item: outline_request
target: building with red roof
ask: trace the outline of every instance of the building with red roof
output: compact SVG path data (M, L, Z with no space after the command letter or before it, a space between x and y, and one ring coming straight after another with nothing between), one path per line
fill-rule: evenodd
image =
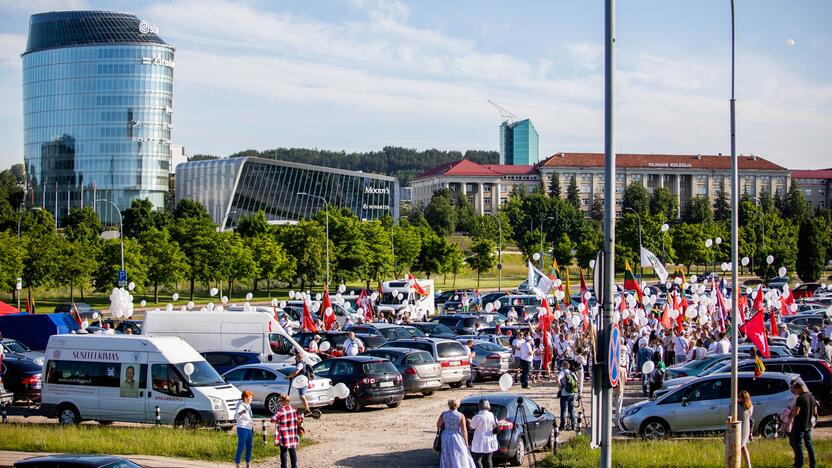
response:
M803 192L804 196L813 208L829 208L832 204L832 167L826 169L804 170L792 170L792 177L797 188Z

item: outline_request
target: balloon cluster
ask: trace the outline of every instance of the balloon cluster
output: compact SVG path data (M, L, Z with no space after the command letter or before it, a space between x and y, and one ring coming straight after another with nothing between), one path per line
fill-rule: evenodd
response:
M130 319L133 315L133 297L128 290L121 288L113 288L113 289L109 297L110 303L110 313L113 318L118 319Z

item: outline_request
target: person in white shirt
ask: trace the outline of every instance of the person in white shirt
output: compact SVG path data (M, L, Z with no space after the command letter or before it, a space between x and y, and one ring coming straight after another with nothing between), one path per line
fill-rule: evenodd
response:
M684 330L679 334L673 336L672 342L675 355L675 363L679 364L685 362L687 359L687 355L689 347L690 346L687 339L684 337L685 333Z
M494 430L498 425L496 418L490 410L491 408L488 400L481 399L478 404L479 411L471 420L471 427L474 431L473 439L471 445L471 450L473 458L477 467L492 467L492 454L500 448Z
M252 410L250 405L254 394L250 391L246 390L242 392L242 398L236 409L234 417L235 419L238 439L237 442L237 448L235 456L235 464L236 468L240 468L240 464L243 450L245 449L246 455L246 468L250 468L253 444Z
M344 329L348 329L353 326L355 325L353 321L351 316L348 315L344 323L342 328Z
M528 388L529 375L533 359L534 350L533 347L533 342L520 335L519 341L521 340L519 348L519 355L521 367L521 386L524 390Z
M731 345L726 336L724 332L720 332L718 341L715 347L715 354L725 354L730 353L731 349Z
M344 356L354 356L364 351L364 345L362 341L356 337L354 331L349 331L348 339L344 341L343 346L344 352Z
M696 343L696 346L691 348L687 355L687 361L691 361L703 359L707 356L707 350L703 346L703 342L700 338Z
M320 335L315 334L310 342L308 346L308 351L315 354L319 353L319 342L321 339Z

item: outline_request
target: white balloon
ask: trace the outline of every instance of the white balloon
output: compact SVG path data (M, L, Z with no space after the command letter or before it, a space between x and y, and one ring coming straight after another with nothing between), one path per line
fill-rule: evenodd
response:
M335 398L344 399L348 397L350 393L349 388L343 383L337 383L333 388L333 394Z
M618 310L617 310L613 312L612 321L615 322L619 322L620 320L620 314Z
M494 310L494 306L493 303L487 303L485 306L486 313L487 312L491 312Z
M768 255L766 258L766 260L767 264L771 265L774 261L774 257L772 255Z
M512 387L513 383L513 379L511 375L505 372L499 379L499 387L501 391L506 392Z
M146 305L146 300L141 300L140 303L140 305L143 309Z
M331 349L331 344L327 341L323 341L319 346L319 350L323 352L326 352Z
M696 283L698 282L698 278L697 275L692 275L690 278L690 282L692 283Z
M577 307L579 312L584 312L586 309L586 307L584 303L579 303Z
M713 243L712 239L707 239L705 242L705 246L708 248L710 248L713 244Z
M727 263L723 262L721 265L721 269L723 272L728 270L729 269L729 265Z
M179 294L177 293L173 293L172 298L173 301L177 301L179 298Z
M228 298L227 296L222 296L220 299L223 304L227 304L229 299Z
M167 312L171 312L173 309L173 304L168 303L166 306L166 310Z
M704 325L708 323L709 319L708 315L706 314L700 314L699 317L699 321L701 325Z
M631 314L629 309L625 309L621 314L623 319L627 319L629 318Z
M338 288L338 292L342 294L346 291L346 286L344 284L340 284Z
M588 301L591 297L591 293L588 291L586 291L583 296L585 300L587 300Z
M789 307L791 312L796 312L798 311L798 307L797 304L791 304ZM826 314L831 316L829 317L832 317L829 312Z
M217 312L222 312L224 309L225 308L221 305L220 305L215 308L216 313ZM250 310L250 307L249 308Z
M251 301L253 297L253 295L250 291L249 293L247 293L245 297L246 301Z
M653 361L648 361L643 364L642 369L642 373L645 374L649 374L655 369L655 365Z
M200 310L200 312L207 312L207 307L202 307Z
M690 308L689 306L685 313L686 317L693 319L694 318L698 315L698 311L695 307L691 306Z
M89 326L89 322L85 319L81 324L81 329L86 330Z
M752 289L751 287L746 287L745 291L747 295L752 295L753 290Z
M400 292L396 295L397 299L401 300L403 298L403 294Z
M795 40L791 38L790 38L786 40L786 45L789 47L794 47L796 44Z
M343 306L346 310L350 310L352 308L352 304L350 302L346 301L345 301L343 305Z
M786 344L789 349L793 349L797 346L798 342L798 336L795 334L791 334L787 337L786 342Z
M536 252L536 253L533 254L533 260L536 261L540 260L540 254Z
M322 294L320 293L316 293L315 298L316 301L320 301L322 298Z
M750 261L749 257L746 256L742 258L741 261L742 266L747 266L750 262Z
M193 309L195 304L194 303L193 301L189 301L186 305L188 310L192 310Z
M294 290L290 290L288 294L290 299L294 299L296 294Z
M350 296L354 296L355 294L354 290L350 290L349 294Z
M557 309L553 311L553 313L555 320L559 320L561 318L562 314L563 313L559 310Z
M215 306L213 302L209 302L206 307L208 311L213 311L213 310Z
M183 370L186 375L187 376L188 376L192 375L195 369L194 364L189 362L183 366Z
M553 283L553 287L556 288L560 287L562 283L561 279L560 278L556 278Z
M596 262L593 258L593 260L590 260L589 265L590 268L594 269L596 264Z
M135 289L136 285L134 282L130 282L128 285L128 290L133 291Z
M682 281L682 278L680 277L675 277L674 279L674 283L677 285L681 285Z
M560 290L557 290L555 293L555 297L556 297L558 301L562 301L564 299L565 295L564 291Z
M717 236L715 240L716 244L721 244L722 240L722 238Z
M180 307L180 311L185 312L187 311L187 309L185 305L183 305Z
M582 316L576 314L572 316L572 320L571 320L574 327L576 327L580 325L582 320Z
M827 317L832 318L832 307L829 307L826 311L826 313ZM795 308L796 311L796 304L791 306Z
M219 292L217 288L211 288L209 291L209 295L212 297L216 296L218 293Z
M502 304L499 300L496 300L493 302L494 306L494 310L497 310L501 308Z
M379 292L373 292L371 295L371 299L373 302L377 301L379 296L378 293Z
M778 270L778 275L782 277L786 275L787 271L788 270L784 267L780 267Z
M279 308L281 309L285 309L287 305L286 302L287 301L280 301L278 305Z
M292 383L292 387L296 389L304 388L308 386L309 382L308 378L304 375L299 375L293 379Z

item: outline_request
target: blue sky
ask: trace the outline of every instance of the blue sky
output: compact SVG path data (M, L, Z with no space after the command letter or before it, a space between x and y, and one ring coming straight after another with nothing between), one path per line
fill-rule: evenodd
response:
M22 160L22 120L20 54L25 47L29 14L41 11L90 8L132 12L158 26L162 37L176 48L173 142L184 145L188 153L209 153L223 156L245 148L310 147L338 150L375 150L389 144L417 148L497 150L499 115L486 101L490 98L522 118L530 117L540 133L541 157L560 151L603 151L603 2L565 0L533 1L390 1L354 0L240 1L182 0L178 1L0 0L0 168ZM729 152L728 113L729 85L729 0L627 0L618 2L617 109L618 149L623 152L716 154ZM738 153L761 155L789 168L832 167L832 36L828 25L832 17L832 2L824 0L737 0L737 44Z

